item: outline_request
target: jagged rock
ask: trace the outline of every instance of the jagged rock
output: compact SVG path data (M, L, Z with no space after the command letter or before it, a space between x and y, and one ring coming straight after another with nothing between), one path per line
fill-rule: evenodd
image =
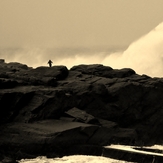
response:
M108 71L114 70L110 67L101 65L102 64L95 64L91 65L81 65L75 66L70 69L72 71L78 71L84 74L95 75L99 76L99 74L100 76L103 72L104 74Z
M5 60L4 59L0 59L0 64L6 63L5 62Z
M71 109L65 112L66 114L70 116L75 118L74 121L77 121L87 123L100 124L96 118L89 114L84 111L74 107L74 108Z
M27 70L28 68L28 66L27 65L16 62L11 62L7 64L7 67L10 68L15 71L19 71L20 69Z
M70 69L72 71L78 71L82 73L82 74L86 74L98 76L110 78L121 78L130 76L135 74L135 71L129 68L125 68L120 70L114 70L110 67L108 66L104 66L100 64L94 65L95 64L91 65L81 65L75 66Z
M24 82L25 80L28 85L34 84L32 85L42 85L53 86L57 86L57 80L62 80L66 78L68 74L68 69L64 66L57 66L53 67L37 67L39 68L29 70L24 77L24 78ZM22 81L23 79L23 78L21 79Z
M39 121L32 123L21 123L7 124L0 128L2 133L4 133L0 135L0 143L1 149L6 150L6 153L10 153L12 148L13 156L16 159L20 159L23 152L27 155L35 157L39 155L43 155L60 156L65 155L69 153L68 148L75 154L78 154L75 148L70 147L76 146L91 145L100 147L106 143L110 144L113 136L115 136L115 132L120 137L124 140L129 136L127 135L124 138L124 134L122 134L122 130L113 127L109 128L104 128L100 126L96 125L82 123L76 122L72 122L70 117L70 120L66 119L66 120L62 119L58 120L49 120ZM137 135L132 134L132 139Z
M26 65L14 62L12 63L4 63L0 65L1 68L0 73L0 78L6 78L14 80L17 80L18 84L21 85L40 85L53 86L57 86L57 80L61 80L65 79L68 75L68 69L64 66L55 66L50 68L48 67L39 67L35 69L31 68L30 68ZM9 87L10 89L10 86Z
M18 63L6 63L2 61L0 65L0 127L1 131L0 140L0 156L12 156L13 153L18 154L20 158L24 157L34 157L40 155L60 156L65 154L79 152L85 153L87 144L90 152L95 153L92 147L96 147L99 155L103 146L113 143L117 143L131 145L147 145L162 144L163 140L163 132L162 130L163 122L162 118L163 114L163 102L162 98L163 86L163 78L152 78L148 76L135 74L134 70L127 68L128 69L115 70L108 66L98 65L83 65L75 66L69 70L65 66L39 67L34 69ZM74 118L65 117L65 113L77 118L83 123L74 122ZM72 112L71 108L77 108L77 114ZM90 118L84 120L82 115L86 115ZM66 125L66 129L61 128Z
M65 110L74 106L73 101L71 96L67 96L64 91L56 89L57 88L48 88L33 86L34 87L25 86L21 87L15 88L11 90L7 89L8 90L1 90L0 95L0 106L1 110L0 119L0 123L16 121L25 122L40 120L45 119L54 118L58 119ZM7 101L10 100L10 102Z
M40 78L46 77L50 77L57 78L57 80L64 80L68 75L68 69L64 66L55 66L51 67L38 67L35 69L33 69L29 71L29 75L33 76L37 77L36 76Z
M13 88L18 85L18 82L16 80L10 79L0 78L0 89L11 88Z

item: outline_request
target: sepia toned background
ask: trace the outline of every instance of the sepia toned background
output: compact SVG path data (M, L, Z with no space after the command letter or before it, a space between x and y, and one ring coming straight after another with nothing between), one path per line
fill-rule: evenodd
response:
M41 47L86 47L90 46L92 47L97 46L101 47L106 46L126 46L143 35L147 33L160 23L162 22L163 8L163 0L0 0L0 47L18 47L22 46Z
M163 0L0 0L0 58L4 58L6 62L19 62L32 67L46 66L49 59L53 60L53 65L64 65L70 68L75 65L82 64L102 64L116 68L124 68L128 67L133 69L140 74L146 74L152 76L163 76L163 45L162 47L163 39Z

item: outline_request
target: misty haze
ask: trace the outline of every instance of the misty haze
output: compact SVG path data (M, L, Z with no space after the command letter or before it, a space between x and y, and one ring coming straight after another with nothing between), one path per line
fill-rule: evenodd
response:
M22 1L18 0L12 1L7 0L5 1L0 1L0 20L1 24L0 29L0 58L4 58L6 62L21 62L33 67L42 66L47 66L47 62L49 59L53 60L54 65L65 65L69 68L78 64L90 64L94 63L103 64L116 68L131 67L138 73L143 74L145 73L152 76L162 76L162 50L161 46L162 38L162 25L159 25L162 22L162 1L158 0L157 3L153 0L135 1L125 0L127 1L115 1L107 0L101 1L84 1L86 0L78 1L61 1L51 0L47 1L39 0L30 1L26 0ZM158 30L150 32L153 29L159 24Z
M0 127L1 131L0 138L0 162L12 162L29 163L78 162L82 163L87 162L93 163L98 162L102 163L107 162L131 162L146 160L146 162L158 162L163 160L163 139L162 135L163 119L163 103L162 99L163 83L163 0L45 0L0 0Z
M136 41L131 44L128 48L124 47L100 48L8 48L0 49L0 54L1 58L5 58L6 62L20 62L32 67L47 66L47 62L49 59L53 60L54 65L64 65L68 67L66 68L70 68L75 65L84 64L103 64L109 66L116 69L125 68L131 68L135 70L139 74L146 74L153 77L163 77L163 48L162 44L163 40L163 23L162 23L145 35Z

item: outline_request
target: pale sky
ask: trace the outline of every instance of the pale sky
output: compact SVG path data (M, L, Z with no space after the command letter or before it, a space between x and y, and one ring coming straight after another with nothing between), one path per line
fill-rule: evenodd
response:
M124 46L128 45L150 31L163 21L163 0L0 0L0 47L72 47L98 47Z

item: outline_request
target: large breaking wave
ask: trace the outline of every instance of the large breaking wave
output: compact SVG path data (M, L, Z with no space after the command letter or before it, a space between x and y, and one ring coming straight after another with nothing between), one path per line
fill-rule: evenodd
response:
M133 68L137 73L142 74L146 74L154 77L162 77L163 75L163 23L162 23L157 26L157 27L147 34L131 44L128 48L128 49L123 52L122 54L113 54L107 57L103 62L105 64L107 64L117 68L128 67Z
M95 50L76 48L77 49L71 48L50 49L32 48L28 47L24 48L12 49L0 49L0 58L6 59L6 62L20 62L32 67L47 66L47 62L50 58L53 61L54 65L64 65L70 68L75 65L82 64L103 64L107 66L111 66L111 67L116 69L123 68L131 68L135 70L139 74L146 74L153 77L163 77L163 22L147 34L131 44L126 50L121 51L117 52L112 52L115 50L101 49Z

